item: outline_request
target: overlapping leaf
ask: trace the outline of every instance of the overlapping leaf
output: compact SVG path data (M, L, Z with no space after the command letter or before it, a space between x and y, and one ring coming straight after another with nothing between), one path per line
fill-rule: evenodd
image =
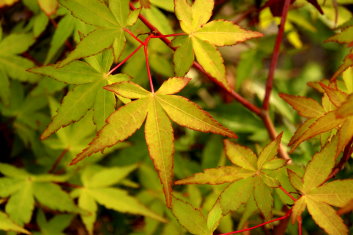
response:
M197 208L194 208L193 206L186 202L177 198L174 198L172 207L172 211L175 216L178 220L181 225L187 229L190 233L198 235L209 235L213 234L213 230L212 232L208 227L206 218L203 214L202 211Z
M38 81L39 76L28 72L26 70L34 66L33 62L23 57L18 55L22 53L28 50L28 49L35 41L33 35L27 34L14 33L2 39L0 37L0 98L2 102L8 105L10 101L10 78L25 82L30 82L32 83Z
M6 214L0 211L0 230L8 231L12 231L20 233L29 234L30 234L30 232L13 222Z
M173 94L177 93L186 86L190 79L186 78L179 78L175 77L170 79L163 83L159 90L155 93L151 93L134 83L130 82L125 82L115 83L105 88L120 96L135 100L120 108L107 118L107 123L98 133L97 137L90 143L88 147L75 158L71 163L74 164L96 152L101 151L106 148L124 140L133 134L143 123L146 118L145 132L145 136L151 158L162 182L167 204L170 208L172 197L171 199L173 172L173 155L174 151L173 136L173 130L171 126L170 119L182 126L204 132L209 132L235 138L236 135L222 126L209 115L194 103L182 97Z
M335 42L345 44L347 44L348 47L352 47L353 45L353 26L351 26L344 29L339 33L329 38L327 41L331 42ZM344 59L343 63L332 77L332 78L336 78L344 72L348 68L353 66L353 49L351 49Z
M114 210L125 213L137 214L147 216L165 223L165 219L156 214L141 203L135 198L131 196L124 190L113 187L113 185L118 184L132 171L136 168L136 166L104 168L97 165L91 165L83 170L81 176L81 180L84 186L79 189L74 190L71 194L75 197L78 197L78 203L80 208L88 212L87 214L81 214L81 218L90 235L93 234L93 226L96 219L97 210L98 208L97 203Z
M77 213L79 211L72 200L67 193L60 188L55 182L64 182L68 177L64 175L63 176L49 175L51 174L35 175L31 174L22 169L16 168L10 165L1 163L0 166L0 173L5 176L0 178L0 197L10 197L6 205L5 210L12 220L21 225L29 222L32 216L35 200L44 205L54 210L64 211Z
M115 108L115 95L103 89L103 87L114 82L127 80L129 76L121 74L106 76L113 62L113 58L110 49L100 54L93 57L87 58L87 62L75 61L61 68L57 68L53 65L34 68L31 69L32 72L48 76L58 81L70 84L75 85L64 98L56 116L54 116L50 124L42 134L41 138L44 139L52 134L62 127L66 126L81 119L89 110L93 109L93 120L99 130L104 125L104 121Z
M272 187L279 187L279 182L269 174L272 171L284 167L286 161L276 158L282 134L279 136L265 147L258 156L250 149L231 142L227 140L225 142L225 151L228 158L235 166L225 166L213 169L207 169L202 173L198 173L190 177L176 181L175 184L217 184L230 183L221 194L219 200L220 205L223 214L227 214L231 210L237 210L241 204L246 204L249 200L250 196L254 195L258 210L265 216L268 221L272 216L272 206L273 202L272 193Z
M338 141L337 135L335 136L332 141L322 148L322 150L314 155L313 158L309 163L302 179L293 172L289 172L290 180L292 184L302 195L300 199L296 201L294 205L292 218L295 219L302 214L306 207L316 223L329 234L348 234L348 230L340 217L330 205L337 207L342 207L344 206L353 199L353 180L349 179L345 180L338 180L325 183L335 164L335 158Z
M301 116L309 118L299 127L289 143L292 147L291 151L294 151L296 147L304 141L326 132L334 130L338 130L339 142L335 156L337 156L345 147L353 136L353 132L351 130L353 123L352 113L353 108L352 95L349 96L334 85L332 84L328 86L321 83L319 88L324 92L323 97L322 106L314 100L306 97L304 97L281 94L281 97L291 105Z
M129 7L129 0L109 0L108 7L104 2L97 0L59 0L60 4L69 10L73 16L86 23L97 27L96 30L90 33L77 45L76 49L69 54L67 58L60 62L59 66L63 66L74 60L96 54L104 50L104 49L112 47L113 49L115 61L117 61L122 51L125 46L126 40L123 28L135 22L128 19L130 14ZM136 19L136 14L132 16Z
M222 56L217 49L216 46L223 46L232 45L252 38L261 37L261 33L246 30L235 24L229 21L223 20L217 20L208 22L212 15L214 4L214 0L198 0L194 1L193 5L189 5L188 0L175 0L175 13L180 23L180 25L183 31L188 34L188 38L177 49L174 55L175 71L177 75L183 76L189 69L193 61L195 55L198 61L208 73L217 79L225 88L230 89L225 77L225 69Z

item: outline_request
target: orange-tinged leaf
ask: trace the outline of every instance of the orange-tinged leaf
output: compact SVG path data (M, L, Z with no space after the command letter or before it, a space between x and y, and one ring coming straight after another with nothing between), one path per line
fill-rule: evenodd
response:
M353 115L353 94L349 95L345 102L337 109L337 116L342 118L346 117L351 116Z
M317 118L310 118L312 119L308 119L297 128L288 145L289 146L293 145L297 140L301 138L301 137L309 128L315 121L316 123ZM294 151L294 148L292 148L290 152L290 153Z
M131 102L120 108L108 117L106 125L98 132L97 137L94 138L86 149L83 150L76 158L72 160L71 165L75 164L96 152L101 151L108 147L112 146L119 142L124 140L133 134L136 130L140 128L144 121L146 117L148 108L149 107L150 99L146 98L145 99L141 99Z
M325 203L317 202L307 197L306 200L307 207L309 212L313 218L315 222L329 234L332 235L343 235L348 234L348 230L343 221L341 217L337 215L336 211L331 207Z
M305 97L289 95L287 94L280 94L281 99L282 98L288 103L296 110L298 111L299 115L303 116L304 117L313 118L318 117L324 114L325 112L321 105L316 101L313 99Z
M272 189L265 184L261 178L262 177L257 177L255 178L254 191L254 196L256 204L261 213L264 215L266 221L271 219L272 215L273 200L272 193Z
M224 166L216 168L206 169L201 173L197 173L190 177L179 180L175 182L176 185L187 184L208 184L215 185L232 182L236 181L240 179L246 178L251 176L254 175L254 171L250 171L234 166Z
M160 95L169 95L178 93L180 91L189 83L191 79L190 78L182 77L174 77L169 79L163 83L156 93Z
M275 158L278 152L281 140L283 133L282 133L278 135L275 140L274 140L266 146L264 148L260 153L258 158L257 165L257 169L262 169L263 165L267 162Z
M298 217L302 214L306 207L306 200L305 202L306 197L304 196L302 196L302 197L298 199L295 203L293 207L292 214L292 223L294 223Z
M330 42L345 43L351 44L353 41L353 26L345 28L342 32L341 32L333 36L326 40L326 41Z
M150 104L146 121L145 128L145 136L150 156L159 175L162 184L167 206L171 208L172 196L173 166L174 140L172 126L167 116L158 102L153 98Z
M345 93L336 88L334 88L327 86L324 84L320 83L321 87L322 87L332 103L337 107L341 106L344 101L346 100L348 95Z
M121 96L131 99L136 99L143 98L149 95L151 93L137 84L129 81L124 81L126 82L120 82L109 85L104 87L105 89L114 93Z
M304 132L302 136L298 138L295 142L291 143L293 144L292 148L295 149L298 145L304 141L322 133L329 131L337 127L343 123L345 119L341 119L336 117L336 112L332 111L327 113L323 116L319 118L308 128L306 132Z
M249 170L256 171L257 167L257 158L254 152L250 149L240 145L236 144L233 143L228 140L224 140L225 147L225 151L227 156L232 163L241 167Z
M242 42L249 39L264 36L261 33L244 29L230 21L222 20L215 20L208 23L203 26L198 30L192 34L194 36L202 40L205 40L213 45L220 46L233 45L237 43Z
M254 178L252 177L248 177L250 178L243 179L235 182L226 187L222 193L220 197L220 204L222 209L222 213L225 215L230 211L236 211L240 206L241 205L246 203L249 199L254 188Z
M335 161L335 156L337 144L337 138L333 138L332 142L327 143L322 149L322 150L314 155L312 160L308 163L303 179L303 192L309 192L324 182L331 172L332 168L334 167Z
M339 130L337 134L339 139L337 147L336 157L343 151L345 147L353 137L353 117L350 117L346 119L346 120L343 124Z
M232 132L224 127L211 117L211 115L204 111L196 104L183 97L174 95L156 95L156 98L171 119L178 124L182 126L187 127L194 130L205 132L209 132L226 136L233 138L236 138L236 135Z
M347 203L353 199L353 181L352 179L349 179L345 180L337 180L327 183L322 186L319 187L312 190L308 195L312 199L319 202L323 202L331 205L337 207L342 207L346 205Z
M346 70L350 67L353 67L353 47L352 49L349 53L344 59L343 63L332 77L332 79L336 78Z

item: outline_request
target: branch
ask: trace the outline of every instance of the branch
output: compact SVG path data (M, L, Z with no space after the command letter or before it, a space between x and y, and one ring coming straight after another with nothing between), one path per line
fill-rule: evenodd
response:
M264 111L269 109L269 105L270 97L273 85L274 75L278 61L280 50L281 44L283 37L285 24L291 0L285 0L284 6L283 7L281 21L276 40L273 52L267 80L265 94L263 102L263 107Z

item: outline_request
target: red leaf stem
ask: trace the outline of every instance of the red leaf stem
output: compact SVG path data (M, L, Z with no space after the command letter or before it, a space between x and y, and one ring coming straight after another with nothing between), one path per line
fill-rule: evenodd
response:
M231 232L227 233L219 234L220 235L227 235L240 233L253 230L254 229L264 226L264 225L272 223L278 221L283 220L290 216L292 212L292 209L290 209L284 216L268 221L257 225L249 228L244 229Z
M141 45L140 45L122 61L107 73L107 76L111 75L111 74L121 66L135 54L140 48L144 46L142 43Z
M150 84L151 92L154 93L154 88L152 80L152 77L149 64L148 53L148 45L149 41L152 37L152 35L150 35L145 39L144 44L144 50L146 65L148 76L149 82Z
M138 38L129 30L125 28L123 30L132 36L135 40L139 42L140 44L145 45L145 43Z
M276 39L276 40L273 52L267 80L265 94L263 102L263 109L268 111L269 107L269 102L272 89L273 85L274 76L278 61L280 50L281 44L283 37L285 27L285 23L287 18L287 15L289 8L291 0L285 0L283 8L281 20L280 25Z
M188 34L184 33L175 33L177 34L173 34L161 35L153 35L152 38L164 38L169 37L180 36L184 36Z
M279 190L280 188L287 196L291 198L294 202L298 200L295 198L287 191L281 186L279 186Z

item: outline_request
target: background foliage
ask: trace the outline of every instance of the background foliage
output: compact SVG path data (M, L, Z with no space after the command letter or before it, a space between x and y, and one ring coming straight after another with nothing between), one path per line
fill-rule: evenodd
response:
M118 0L0 0L0 146L1 150L0 177L0 234L204 234L229 234L233 231L250 230L254 234L352 234L353 170L351 165L353 126L353 51L352 0L317 1L236 0L142 0L138 1Z

